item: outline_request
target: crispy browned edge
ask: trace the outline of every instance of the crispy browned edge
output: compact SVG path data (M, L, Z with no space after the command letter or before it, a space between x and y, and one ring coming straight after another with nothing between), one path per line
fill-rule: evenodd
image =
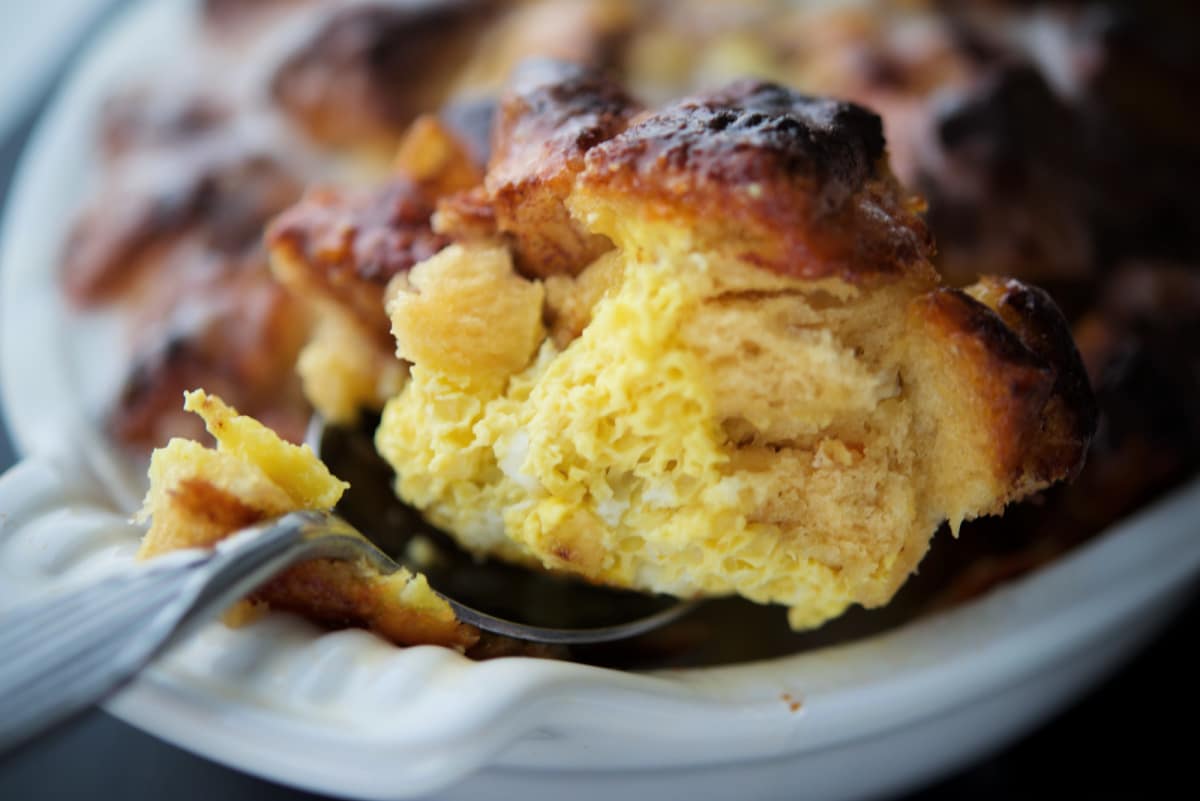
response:
M702 246L728 253L776 273L807 279L834 276L856 282L871 275L928 271L933 242L920 215L921 202L904 194L888 168L881 120L876 114L849 102L807 96L772 83L745 79L720 90L679 101L638 119L627 130L588 150L579 180L580 191L616 204L635 202L640 214L689 227L702 239Z
M296 612L316 622L332 627L365 627L400 645L434 644L468 650L479 641L480 631L453 618L447 620L424 611L393 602L385 593L391 585L376 583L355 564L328 560L313 560L291 568L258 590L253 597L276 609Z
M1014 279L986 277L965 291L943 287L917 299L918 315L949 339L960 353L967 354L972 371L971 387L986 404L997 469L1012 483L1015 497L1076 474L1080 471L1097 421L1097 407L1083 363L1064 316L1045 291Z
M586 231L571 218L564 205L589 149L622 131L640 108L621 86L595 70L563 62L539 59L526 62L517 70L501 100L492 135L492 145L485 186L496 228L510 239L518 269L527 274L542 277L559 273L576 274L612 245L606 238Z
M478 184L484 173L469 140L470 132L429 114L415 121L400 148L390 179L372 190L312 187L300 201L274 219L265 233L274 271L279 280L302 297L323 299L348 312L386 352L392 349L382 292L390 279L433 255L450 242L449 236L433 231L432 218L440 199Z
M452 618L447 619L397 602L388 592L392 588L352 563L328 560L312 560L292 567L257 590L250 598L275 608L298 613L316 622L333 627L357 626L367 628L396 643L404 645L433 644L468 649L479 641L479 631ZM170 490L171 502L180 506L187 514L198 516L225 535L269 517L268 512L248 504L233 494L201 478L190 478L180 482ZM192 543L196 546L210 547L215 541Z
M398 176L382 187L364 193L321 186L308 191L301 201L276 218L266 230L274 272L283 283L302 297L326 299L349 313L390 350L387 319L383 301L384 287L394 275L435 254L450 241L429 227L435 203L422 192L419 184Z

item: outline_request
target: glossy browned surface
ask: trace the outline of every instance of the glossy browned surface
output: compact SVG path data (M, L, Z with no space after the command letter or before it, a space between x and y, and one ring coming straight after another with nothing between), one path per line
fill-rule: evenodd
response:
M383 306L383 290L390 278L440 250L450 240L433 232L429 221L435 206L416 183L405 177L398 177L378 189L357 192L329 187L311 189L298 204L284 212L271 225L266 236L277 261L286 260L289 268L275 268L283 281L303 296L324 296L364 322L368 328L386 338L388 325Z
M355 626L369 628L398 644L436 644L465 649L475 644L480 634L472 627L458 622L447 607L429 609L404 597L402 593L405 577L383 577L367 564L332 560L314 560L291 567L255 592L251 599L279 609L296 612L320 624L335 627ZM209 548L228 535L277 515L279 511L231 488L220 486L199 473L180 477L167 492L171 513L188 522L183 541L170 543L170 548L187 547Z
M187 514L201 518L211 525L234 531L261 521L263 517L263 512L242 501L235 495L222 489L207 481L197 478L181 480L172 498ZM197 547L214 543L195 543Z
M1018 486L1042 486L1079 472L1096 425L1095 401L1068 326L1060 311L1043 291L1012 279L987 278L965 291L945 288L918 299L919 314L949 340L951 356L967 364L973 390L985 402L997 466Z
M625 132L588 152L580 186L588 193L632 199L649 217L672 218L696 228L710 245L778 273L808 279L834 276L854 281L878 273L926 272L933 244L923 222L915 213L921 206L903 192L886 166L881 120L876 114L851 103L806 96L775 84L742 80L723 90L680 101L640 119Z
M518 267L527 274L541 277L561 273L575 274L612 245L603 237L585 232L562 205L574 186L576 175L583 169L586 152L624 129L639 108L621 86L597 72L569 63L540 60L524 64L512 80L501 101L492 136L492 154L485 183L498 230L511 237Z
M1050 396L1037 421L1038 445L1028 454L1025 470L1034 477L1046 477L1066 468L1067 475L1074 476L1082 467L1088 442L1096 430L1098 410L1088 376L1069 326L1061 311L1047 292L1040 288L1017 280L985 277L967 290L994 310L1016 335L1024 346L1053 370L1053 382Z
M312 187L302 199L270 222L265 235L277 278L299 298L328 302L344 311L382 344L384 351L392 350L383 300L383 289L392 278L441 250L451 238L434 230L432 218L440 200L474 186L482 179L482 166L471 157L469 128L460 135L461 126L452 126L430 115L416 120L401 143L390 178L372 189L356 189L327 186Z
M436 644L463 649L469 648L479 640L479 633L474 627L406 605L395 597L395 588L372 576L369 571L350 563L326 560L315 560L295 566L269 583L256 593L254 598L265 602L274 608L297 612L321 624L338 628L354 626L367 628L398 644Z

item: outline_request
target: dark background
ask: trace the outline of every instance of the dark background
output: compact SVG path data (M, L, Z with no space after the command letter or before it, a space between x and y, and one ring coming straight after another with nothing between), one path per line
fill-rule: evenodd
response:
M962 799L1006 799L1180 798L1197 797L1195 764L1199 758L1193 726L1200 711L1200 648L1193 647L1200 629L1200 602L1193 601L1145 651L1102 687L1018 743L979 764L907 798L911 801ZM0 800L112 798L133 801L209 799L277 801L318 798L244 775L192 755L141 732L99 710L0 760ZM41 109L37 108L0 146L0 211L4 206L15 163ZM6 432L0 427L0 469L14 460Z

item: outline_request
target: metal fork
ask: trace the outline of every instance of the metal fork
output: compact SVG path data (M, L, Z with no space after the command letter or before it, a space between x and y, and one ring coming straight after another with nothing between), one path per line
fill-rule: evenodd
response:
M383 574L395 572L400 566L345 521L331 513L302 510L245 530L219 542L212 550L176 552L144 563L49 599L11 609L0 620L0 753L105 699L128 682L162 650L290 566L311 558L366 559ZM460 620L491 632L529 641L564 644L596 643L633 637L677 619L693 607L684 602L631 622L597 628L561 629L532 626L501 619L445 598Z

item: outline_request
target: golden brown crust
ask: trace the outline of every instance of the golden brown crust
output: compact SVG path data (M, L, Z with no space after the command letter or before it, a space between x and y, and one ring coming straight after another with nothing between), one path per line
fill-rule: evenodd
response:
M479 638L478 629L460 622L401 602L393 589L352 563L329 560L317 560L293 566L251 595L252 600L264 602L272 608L298 613L315 622L337 628L352 626L368 628L398 644L436 644L465 649L474 645ZM271 517L271 511L257 508L231 492L199 477L181 479L170 491L171 502L181 513L203 523L194 529L211 532L211 536L187 542L187 547L210 547L233 532Z
M383 290L390 278L439 251L449 240L431 230L430 219L435 206L417 184L402 176L373 191L357 192L328 188L314 188L297 204L278 217L268 229L267 239L277 274L284 284L304 297L320 297L333 302L363 322L366 328L386 338L388 323L383 307Z
M346 190L322 186L308 191L302 200L280 215L269 226L266 237L276 275L299 296L328 301L344 310L390 351L387 319L383 309L383 288L397 274L432 256L450 241L432 228L431 220L440 198L476 185L482 178L481 168L455 134L433 116L418 118L401 144L392 180L372 190Z
M1046 292L1013 279L986 278L965 291L943 287L915 301L920 316L951 345L945 358L958 360L963 373L971 377L967 386L976 396L990 430L999 477L1011 483L1014 497L1078 473L1096 424L1096 410L1087 375L1065 320Z
M457 241L490 240L497 236L497 222L492 200L483 185L470 190L441 198L432 222L434 230Z
M1065 476L1075 476L1082 467L1088 444L1096 429L1098 414L1096 402L1084 364L1067 321L1049 294L1040 288L1015 279L988 276L967 289L970 294L995 310L1026 347L1044 361L1053 372L1053 384L1050 397L1041 415L1035 447L1027 454L1025 472L1036 480L1052 481Z
M138 553L144 559L183 548L209 548L244 528L299 509L327 509L335 505L349 485L333 476L307 447L289 446L261 422L242 416L215 397L201 391L188 393L184 408L198 413L218 445L212 450L197 442L178 438L153 453L149 473L151 484L138 518L152 520ZM257 590L250 600L296 612L326 626L365 626L400 644L432 643L465 649L477 642L478 631L459 622L450 607L430 589L425 578L402 569L384 576L366 561L317 560L296 565Z
M433 644L462 649L471 648L479 639L479 631L472 626L401 603L392 595L370 581L358 567L351 563L327 560L316 560L295 566L271 581L254 594L253 599L266 602L271 608L298 613L313 621L333 628L356 627L367 628L400 645Z
M620 86L595 71L562 62L538 60L522 64L501 102L493 134L491 158L485 184L489 194L498 230L511 236L518 268L530 275L575 274L612 245L604 237L587 232L571 218L563 203L583 166L587 151L623 130L639 108Z
M179 506L183 513L204 521L208 525L228 531L240 529L264 520L264 512L246 503L235 495L206 480L192 477L182 479L171 491L172 501ZM213 542L196 542L197 547L210 546Z
M783 275L807 279L835 276L856 282L869 275L926 271L933 242L917 213L919 205L904 195L886 166L880 117L852 103L809 97L771 83L741 80L724 90L682 100L636 121L624 132L588 151L580 191L618 203L636 202L643 213L694 228L704 244Z

